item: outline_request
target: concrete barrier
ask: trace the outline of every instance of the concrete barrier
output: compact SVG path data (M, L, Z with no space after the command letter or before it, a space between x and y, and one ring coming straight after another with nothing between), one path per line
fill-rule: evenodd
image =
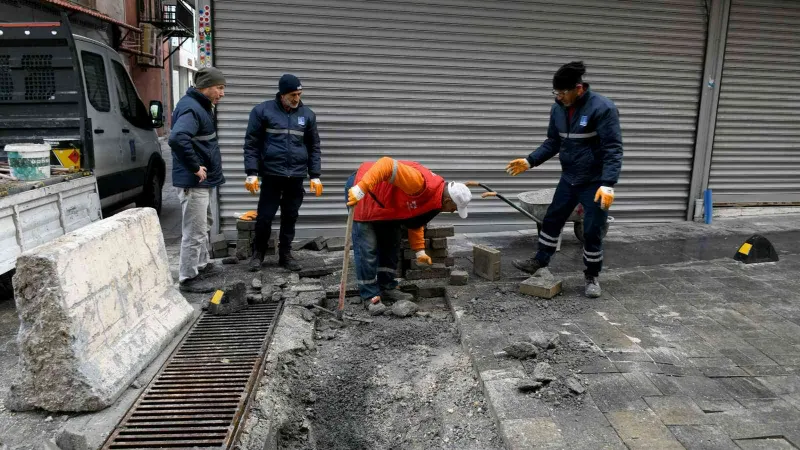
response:
M44 409L50 411L96 411L111 405L189 320L193 309L176 289L170 274L166 251L158 217L152 208L128 210L65 235L45 245L23 253L18 259L14 279L15 297L21 322L18 336L21 376L12 386L5 405L12 410Z

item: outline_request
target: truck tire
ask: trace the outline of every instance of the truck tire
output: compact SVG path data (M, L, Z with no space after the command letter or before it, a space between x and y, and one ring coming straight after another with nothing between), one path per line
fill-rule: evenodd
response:
M155 166L150 168L148 178L144 185L144 190L140 197L136 202L137 207L150 207L155 209L158 215L160 215L162 207L162 193L163 181L161 178L160 172Z

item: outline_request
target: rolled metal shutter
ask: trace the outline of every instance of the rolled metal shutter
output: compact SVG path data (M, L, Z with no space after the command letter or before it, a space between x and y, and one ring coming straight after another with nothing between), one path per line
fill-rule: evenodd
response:
M715 203L754 204L789 202L800 203L800 96L795 88L800 82L800 4L793 0L732 0L729 23L709 180Z
M588 66L587 80L595 91L615 100L621 115L626 158L612 215L618 220L658 221L685 220L705 41L706 12L703 0L616 1L510 1L454 0L418 1L299 0L288 3L268 0L228 0L214 2L215 64L224 71L228 83L225 98L219 105L219 133L228 185L222 186L220 208L225 230L233 230L232 213L254 208L257 200L243 189L242 143L249 112L256 103L273 98L281 73L294 73L302 79L305 103L317 113L322 143L324 195L321 199L306 196L298 226L299 235L343 228L346 215L343 199L344 181L363 162L387 155L421 162L449 180L478 180L513 198L520 192L555 186L561 171L557 158L517 178L510 177L503 171L509 160L530 154L544 139L552 102L552 75L561 64L581 58ZM475 196L466 222L444 214L437 219L465 226L461 231L484 231L532 227L532 222L498 200L483 200Z

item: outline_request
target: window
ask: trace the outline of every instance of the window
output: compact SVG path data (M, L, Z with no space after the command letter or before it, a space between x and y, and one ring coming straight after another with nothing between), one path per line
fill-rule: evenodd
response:
M123 65L116 61L112 61L112 65L114 69L121 113L131 124L141 128L152 128L152 122L147 109L139 98L134 86L130 79L126 70Z
M92 106L99 112L106 112L110 111L110 99L104 63L102 56L91 52L83 51L81 55L82 57L85 81L87 91L87 95Z

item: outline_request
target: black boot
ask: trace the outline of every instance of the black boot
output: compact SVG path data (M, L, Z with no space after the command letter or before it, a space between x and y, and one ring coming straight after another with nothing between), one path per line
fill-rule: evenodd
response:
M293 257L291 253L287 253L279 255L279 266L280 266L288 270L296 272L301 270L302 268L295 258Z
M522 260L521 259L513 260L512 262L513 266L522 271L526 272L530 274L534 274L543 267L539 261L533 258Z
M253 254L249 263L249 269L252 273L261 270L262 265L264 257L263 253L256 250Z

